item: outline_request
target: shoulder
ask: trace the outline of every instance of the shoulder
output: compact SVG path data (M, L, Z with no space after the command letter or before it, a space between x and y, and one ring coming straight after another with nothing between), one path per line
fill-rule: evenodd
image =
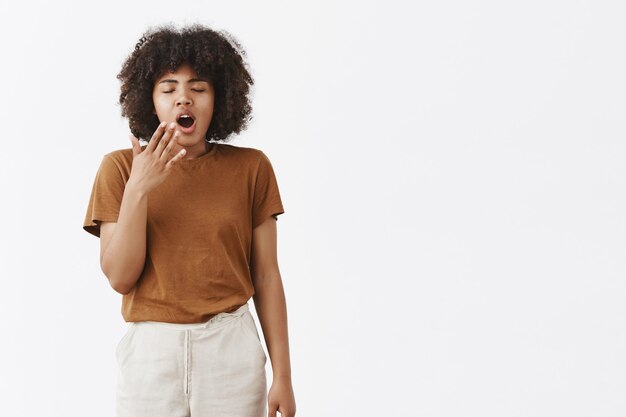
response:
M217 153L227 158L235 161L239 164L244 164L258 167L263 161L269 161L268 157L262 150L251 147L238 146L230 144L215 142ZM133 156L133 149L129 148L118 149L111 151L104 155L104 158L109 160L115 164L123 172L130 172L132 166ZM147 145L143 145L140 149L144 150Z
M107 153L103 156L103 163L116 166L122 174L129 175L132 167L133 153L132 148L125 148L111 151ZM142 149L146 148L142 145Z
M119 149L111 151L105 154L104 157L107 157L119 162L120 161L124 161L128 160L132 161L133 156L132 153L132 148L122 148L124 149ZM142 146L142 150L145 149L146 145Z
M257 166L262 159L267 158L263 151L259 149L251 147L237 146L231 144L217 143L218 150L221 154L237 160L238 163L245 163L250 165Z
M250 147L238 146L230 144L222 143L216 143L218 147L222 149L223 152L227 152L243 156L250 157L258 157L262 152L261 150L256 148Z

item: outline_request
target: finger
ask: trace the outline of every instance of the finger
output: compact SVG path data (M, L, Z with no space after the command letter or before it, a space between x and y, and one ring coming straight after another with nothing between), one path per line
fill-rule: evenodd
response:
M161 160L166 162L168 159L169 154L171 153L173 149L175 144L179 138L179 131L176 131L171 139L163 151L160 158Z
M130 136L129 134L129 138L131 141L132 145L133 157L140 154L141 152L141 148L138 139L131 134Z
M187 150L183 149L175 155L166 165L166 166L168 169L172 167L176 162L183 158L186 153L186 151Z
M173 135L175 130L175 123L171 123L167 128L167 129L163 135L160 139L155 151L159 157L162 155L163 151Z
M167 122L161 122L153 134L145 150L152 152L155 150L158 143L159 139L163 134L165 131L167 124Z
M278 407L277 406L273 404L269 404L268 407L268 417L276 417L276 413L278 409Z

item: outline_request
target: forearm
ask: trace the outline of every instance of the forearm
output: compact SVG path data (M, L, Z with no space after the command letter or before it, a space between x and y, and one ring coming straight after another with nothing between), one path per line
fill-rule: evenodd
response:
M291 378L291 371L289 349L287 312L285 296L281 278L279 274L269 277L255 279L255 294L253 297L254 302L270 357L274 378Z
M123 294L127 293L136 283L144 267L146 254L147 194L129 184L125 189L116 226L110 241L105 250L101 262L103 271L114 289Z

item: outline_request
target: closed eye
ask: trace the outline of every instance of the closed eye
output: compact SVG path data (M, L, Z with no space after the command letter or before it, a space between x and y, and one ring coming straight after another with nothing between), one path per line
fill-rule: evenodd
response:
M204 89L200 89L202 90L196 89L192 89L192 91L199 92L203 92L207 90ZM168 94L173 92L176 90L172 90L168 91L163 91L164 94Z

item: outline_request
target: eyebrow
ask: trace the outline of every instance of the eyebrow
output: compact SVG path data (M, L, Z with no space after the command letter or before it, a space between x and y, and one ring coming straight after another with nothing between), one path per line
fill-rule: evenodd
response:
M202 78L194 78L187 81L188 83L203 82L210 82L206 79ZM159 82L159 84L164 83L178 83L178 81L173 79L167 79Z

